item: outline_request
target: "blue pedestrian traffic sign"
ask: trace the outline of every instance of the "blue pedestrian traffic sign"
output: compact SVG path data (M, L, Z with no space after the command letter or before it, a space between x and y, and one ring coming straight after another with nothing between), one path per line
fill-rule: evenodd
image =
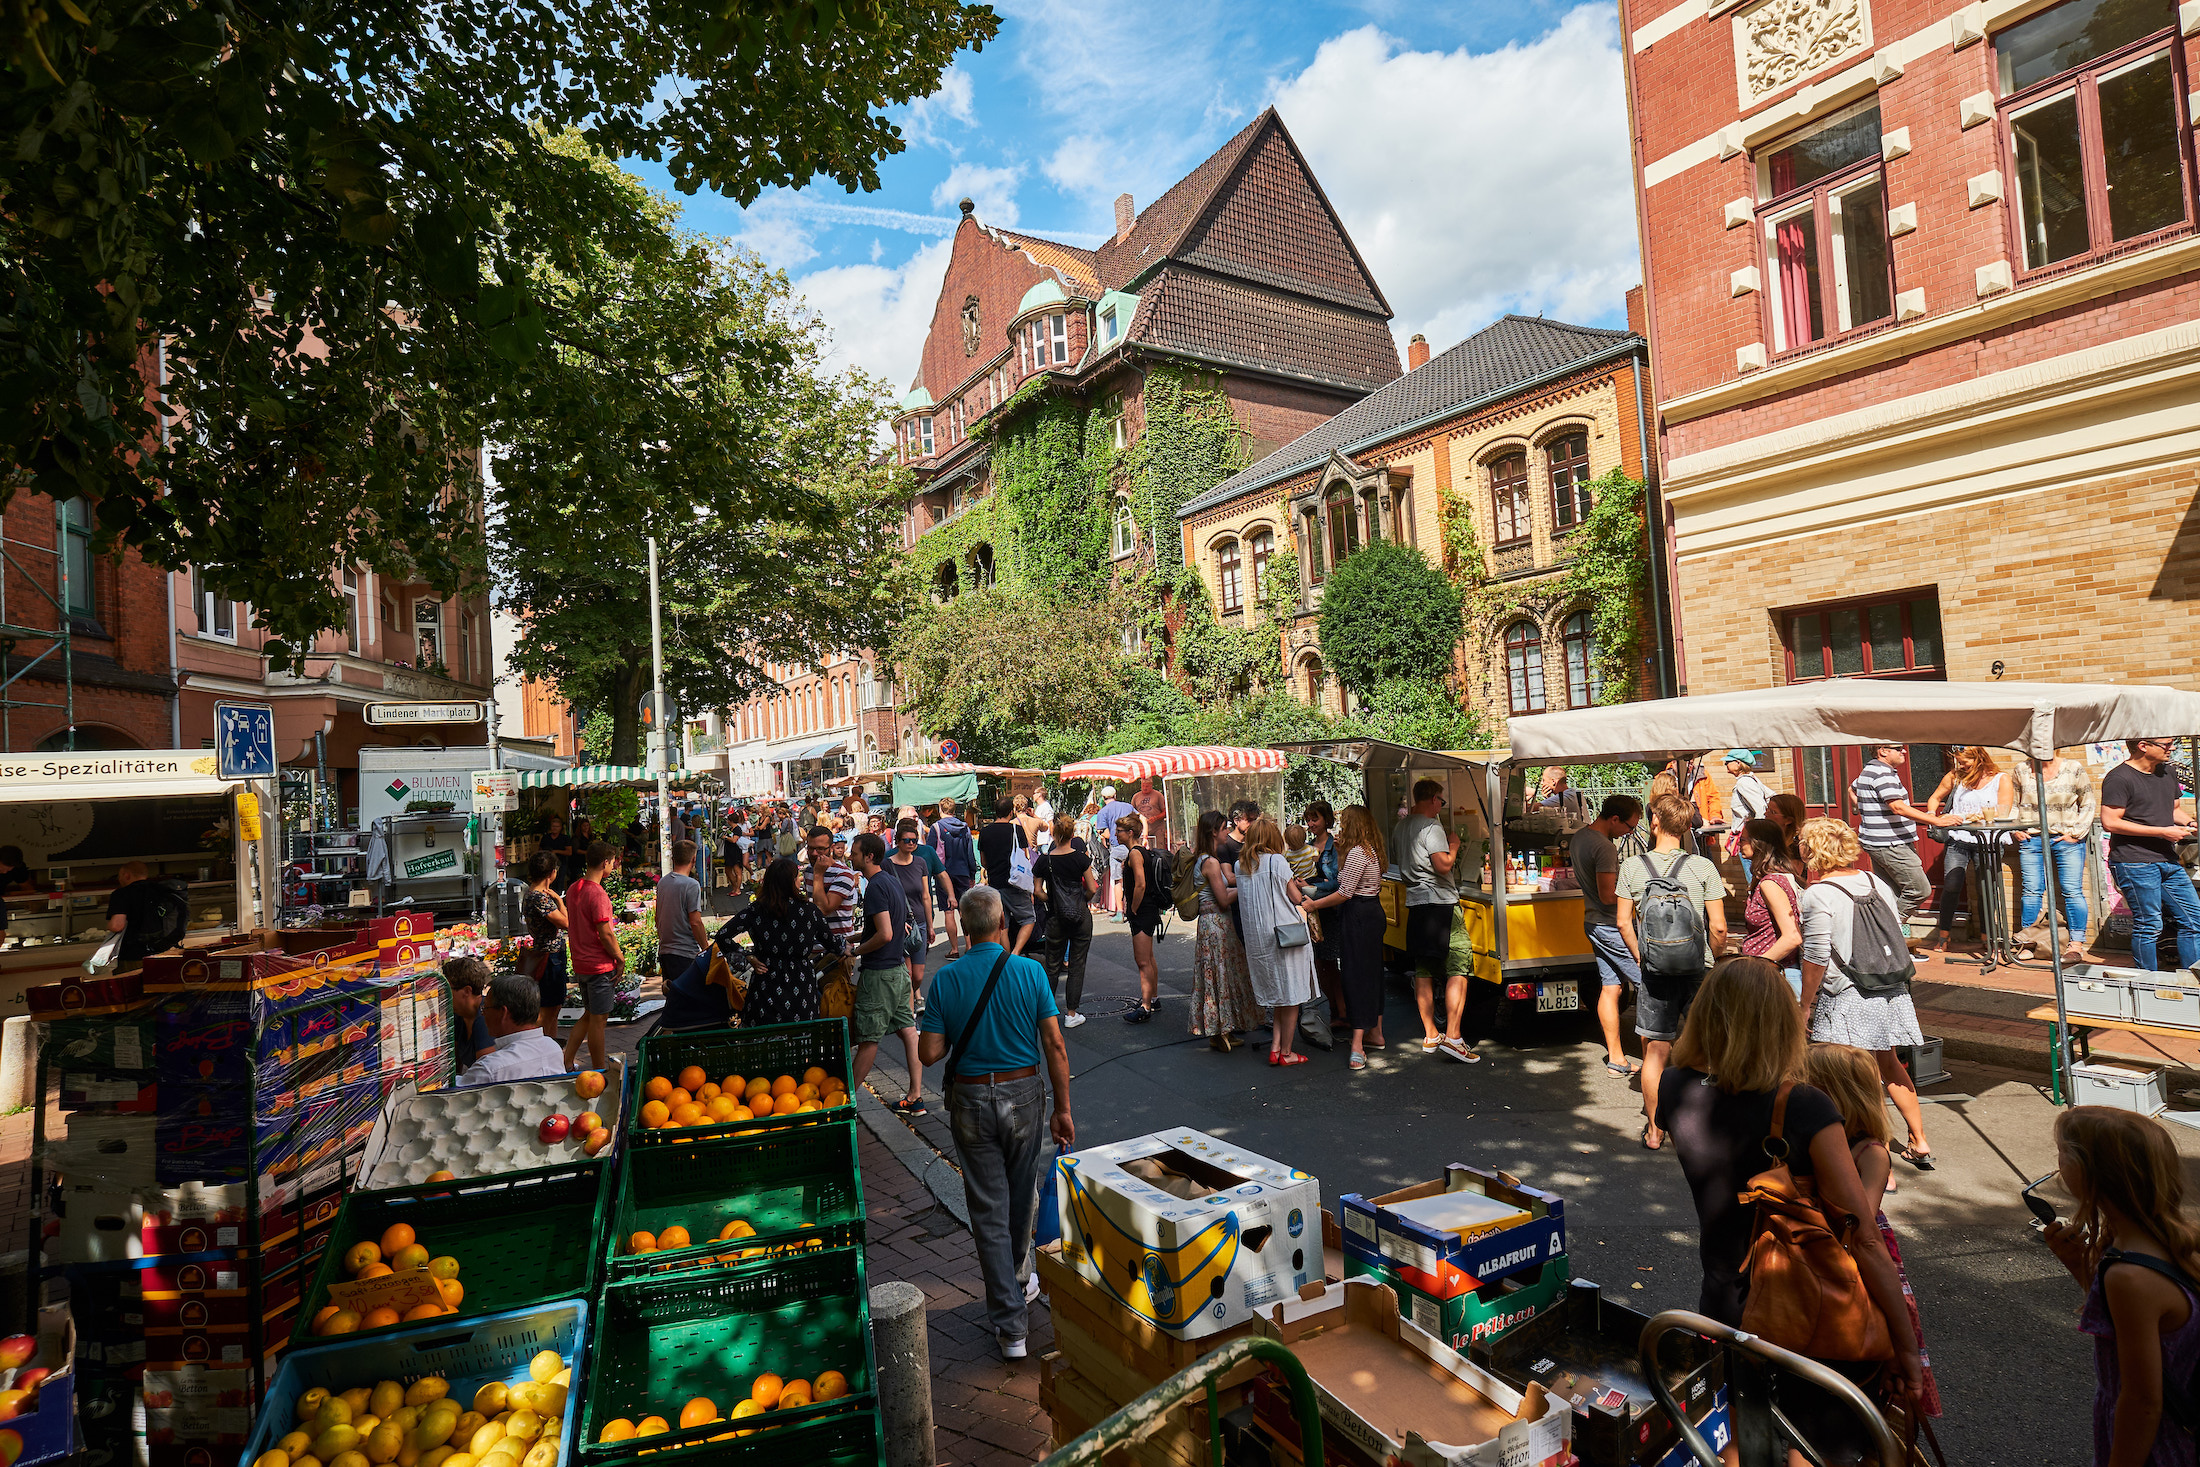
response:
M215 706L216 751L218 778L226 780L275 778L277 770L272 707L257 704L217 702Z

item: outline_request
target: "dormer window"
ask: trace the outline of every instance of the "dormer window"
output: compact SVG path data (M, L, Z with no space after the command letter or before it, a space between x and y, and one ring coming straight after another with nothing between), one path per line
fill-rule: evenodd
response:
M1051 341L1052 361L1056 364L1065 364L1068 360L1068 337L1066 325L1067 319L1066 314L1054 314L1047 318L1049 335Z
M1119 326L1116 309L1111 307L1100 313L1100 321L1103 344L1113 344L1119 333Z

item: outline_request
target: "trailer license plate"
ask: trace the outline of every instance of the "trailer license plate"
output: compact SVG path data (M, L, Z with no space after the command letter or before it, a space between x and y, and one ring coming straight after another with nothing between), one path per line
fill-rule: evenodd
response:
M1579 986L1571 982L1537 983L1537 1012L1577 1011L1579 1007Z

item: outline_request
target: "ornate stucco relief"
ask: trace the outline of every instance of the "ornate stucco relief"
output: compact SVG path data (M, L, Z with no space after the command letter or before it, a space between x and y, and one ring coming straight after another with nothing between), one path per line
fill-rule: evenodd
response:
M1736 13L1732 19L1740 106L1746 111L1768 96L1836 62L1870 49L1872 42L1868 0L1765 0Z

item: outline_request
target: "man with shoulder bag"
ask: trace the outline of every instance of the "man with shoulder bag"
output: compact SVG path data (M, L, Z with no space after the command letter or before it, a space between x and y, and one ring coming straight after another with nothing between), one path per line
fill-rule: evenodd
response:
M1004 914L999 892L990 886L973 886L960 900L960 917L971 950L936 973L920 1023L922 1063L946 1062L944 1090L987 1300L987 1315L1003 1360L1025 1359L1029 1301L1037 1292L1031 1256L1035 1215L1047 1132L1060 1150L1074 1145L1068 1058L1050 985L1040 963L1008 952L1001 939Z

